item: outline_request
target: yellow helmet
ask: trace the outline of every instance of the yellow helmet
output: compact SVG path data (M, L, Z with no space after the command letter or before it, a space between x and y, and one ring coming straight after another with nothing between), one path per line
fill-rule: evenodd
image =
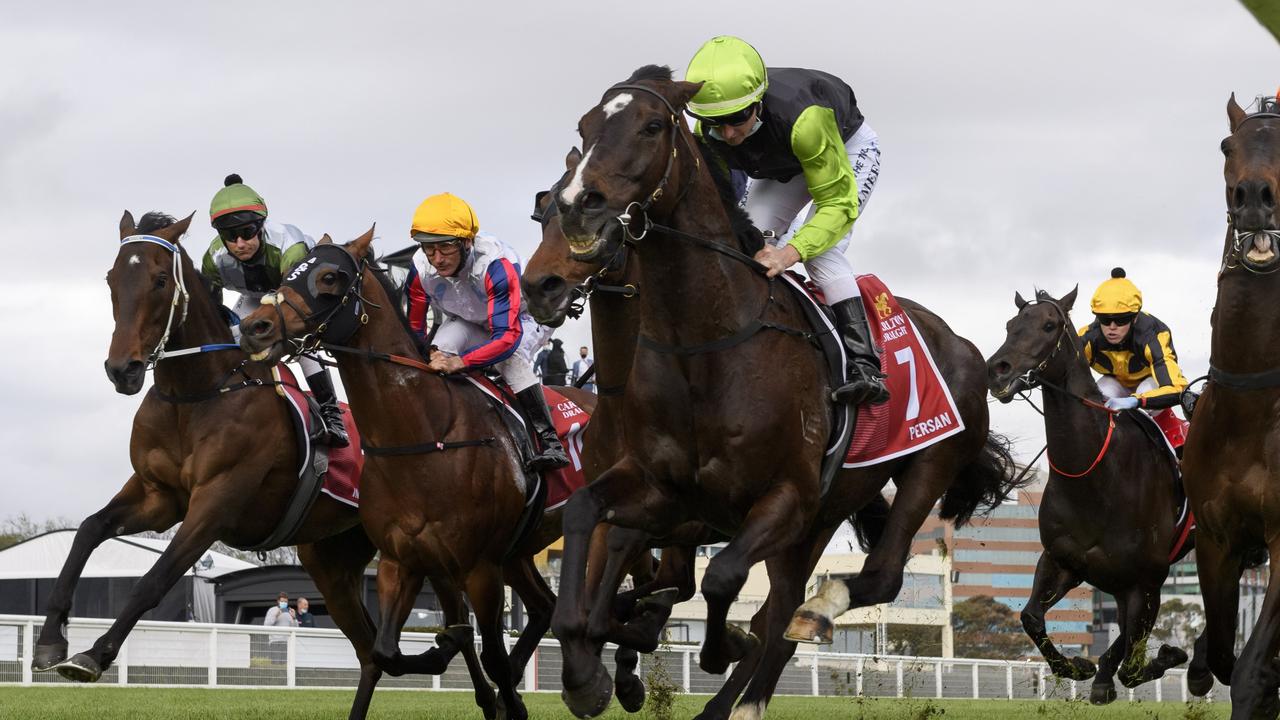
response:
M692 114L705 117L719 117L741 111L760 101L768 86L767 70L761 57L753 46L734 36L718 36L706 42L690 61L686 73L686 81L703 83L701 88L688 104L688 109Z
M1142 293L1133 282L1127 279L1124 269L1117 267L1112 270L1110 279L1103 282L1096 290L1091 301L1091 310L1096 315L1114 315L1131 314L1139 312L1142 307Z
M479 229L478 219L470 206L460 198L450 193L443 193L427 197L414 212L410 235L421 243L454 238L474 239Z

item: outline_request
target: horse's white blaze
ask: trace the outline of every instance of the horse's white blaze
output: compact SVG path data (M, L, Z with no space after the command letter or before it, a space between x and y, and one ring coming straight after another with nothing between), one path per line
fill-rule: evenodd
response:
M610 100L609 102L602 106L607 119L611 117L628 106L633 99L632 95L628 93L620 93Z
M583 173L591 157L594 147L594 143L579 162L575 169L574 174L569 184L561 191L560 195L562 202L569 204L573 204L583 190Z
M141 259L139 255L135 254L129 258L128 263L130 265L136 265L141 263Z

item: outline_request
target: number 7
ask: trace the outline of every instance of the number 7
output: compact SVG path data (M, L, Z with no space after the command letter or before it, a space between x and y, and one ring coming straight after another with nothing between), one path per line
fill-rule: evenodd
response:
M913 349L909 347L904 347L894 352L894 358L898 365L907 365L909 369L910 387L910 393L906 410L905 421L913 421L919 416L920 408L916 378L916 368Z

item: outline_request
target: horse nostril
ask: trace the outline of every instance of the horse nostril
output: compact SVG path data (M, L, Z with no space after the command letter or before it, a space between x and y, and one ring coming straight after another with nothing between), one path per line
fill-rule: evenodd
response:
M559 297L563 292L567 282L561 277L557 275L550 275L543 279L539 284L539 290L549 297Z
M261 336L271 332L273 326L271 321L266 319L255 321L249 329L250 335L255 336Z
M1236 186L1232 194L1233 208L1240 209L1244 207L1246 200L1246 193L1243 184Z
M606 200L603 194L597 191L592 190L584 193L581 200L582 209L589 211L596 212L603 210L606 206Z
M1275 208L1275 200L1273 192L1269 185L1263 185L1260 194L1261 201L1264 207L1270 209Z
M992 367L993 374L997 377L1005 375L1009 373L1011 369L1011 367L1009 363L1005 361L997 361Z

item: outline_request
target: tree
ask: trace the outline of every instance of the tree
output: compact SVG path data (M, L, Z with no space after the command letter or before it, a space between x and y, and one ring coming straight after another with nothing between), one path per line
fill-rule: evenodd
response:
M942 653L942 627L934 625L890 624L886 626L889 650L892 654L922 657L940 657Z
M1205 617L1202 607L1197 604L1184 602L1176 597L1163 603L1160 608L1156 622L1151 631L1151 637L1158 641L1181 647L1189 647L1203 629Z
M35 521L25 513L7 517L0 521L0 551L43 533L64 528L75 527L75 524L61 517L49 519L42 522Z
M1016 659L1030 654L1034 649L1013 610L988 596L976 596L954 605L952 613L955 653L958 657L973 657L999 659Z

